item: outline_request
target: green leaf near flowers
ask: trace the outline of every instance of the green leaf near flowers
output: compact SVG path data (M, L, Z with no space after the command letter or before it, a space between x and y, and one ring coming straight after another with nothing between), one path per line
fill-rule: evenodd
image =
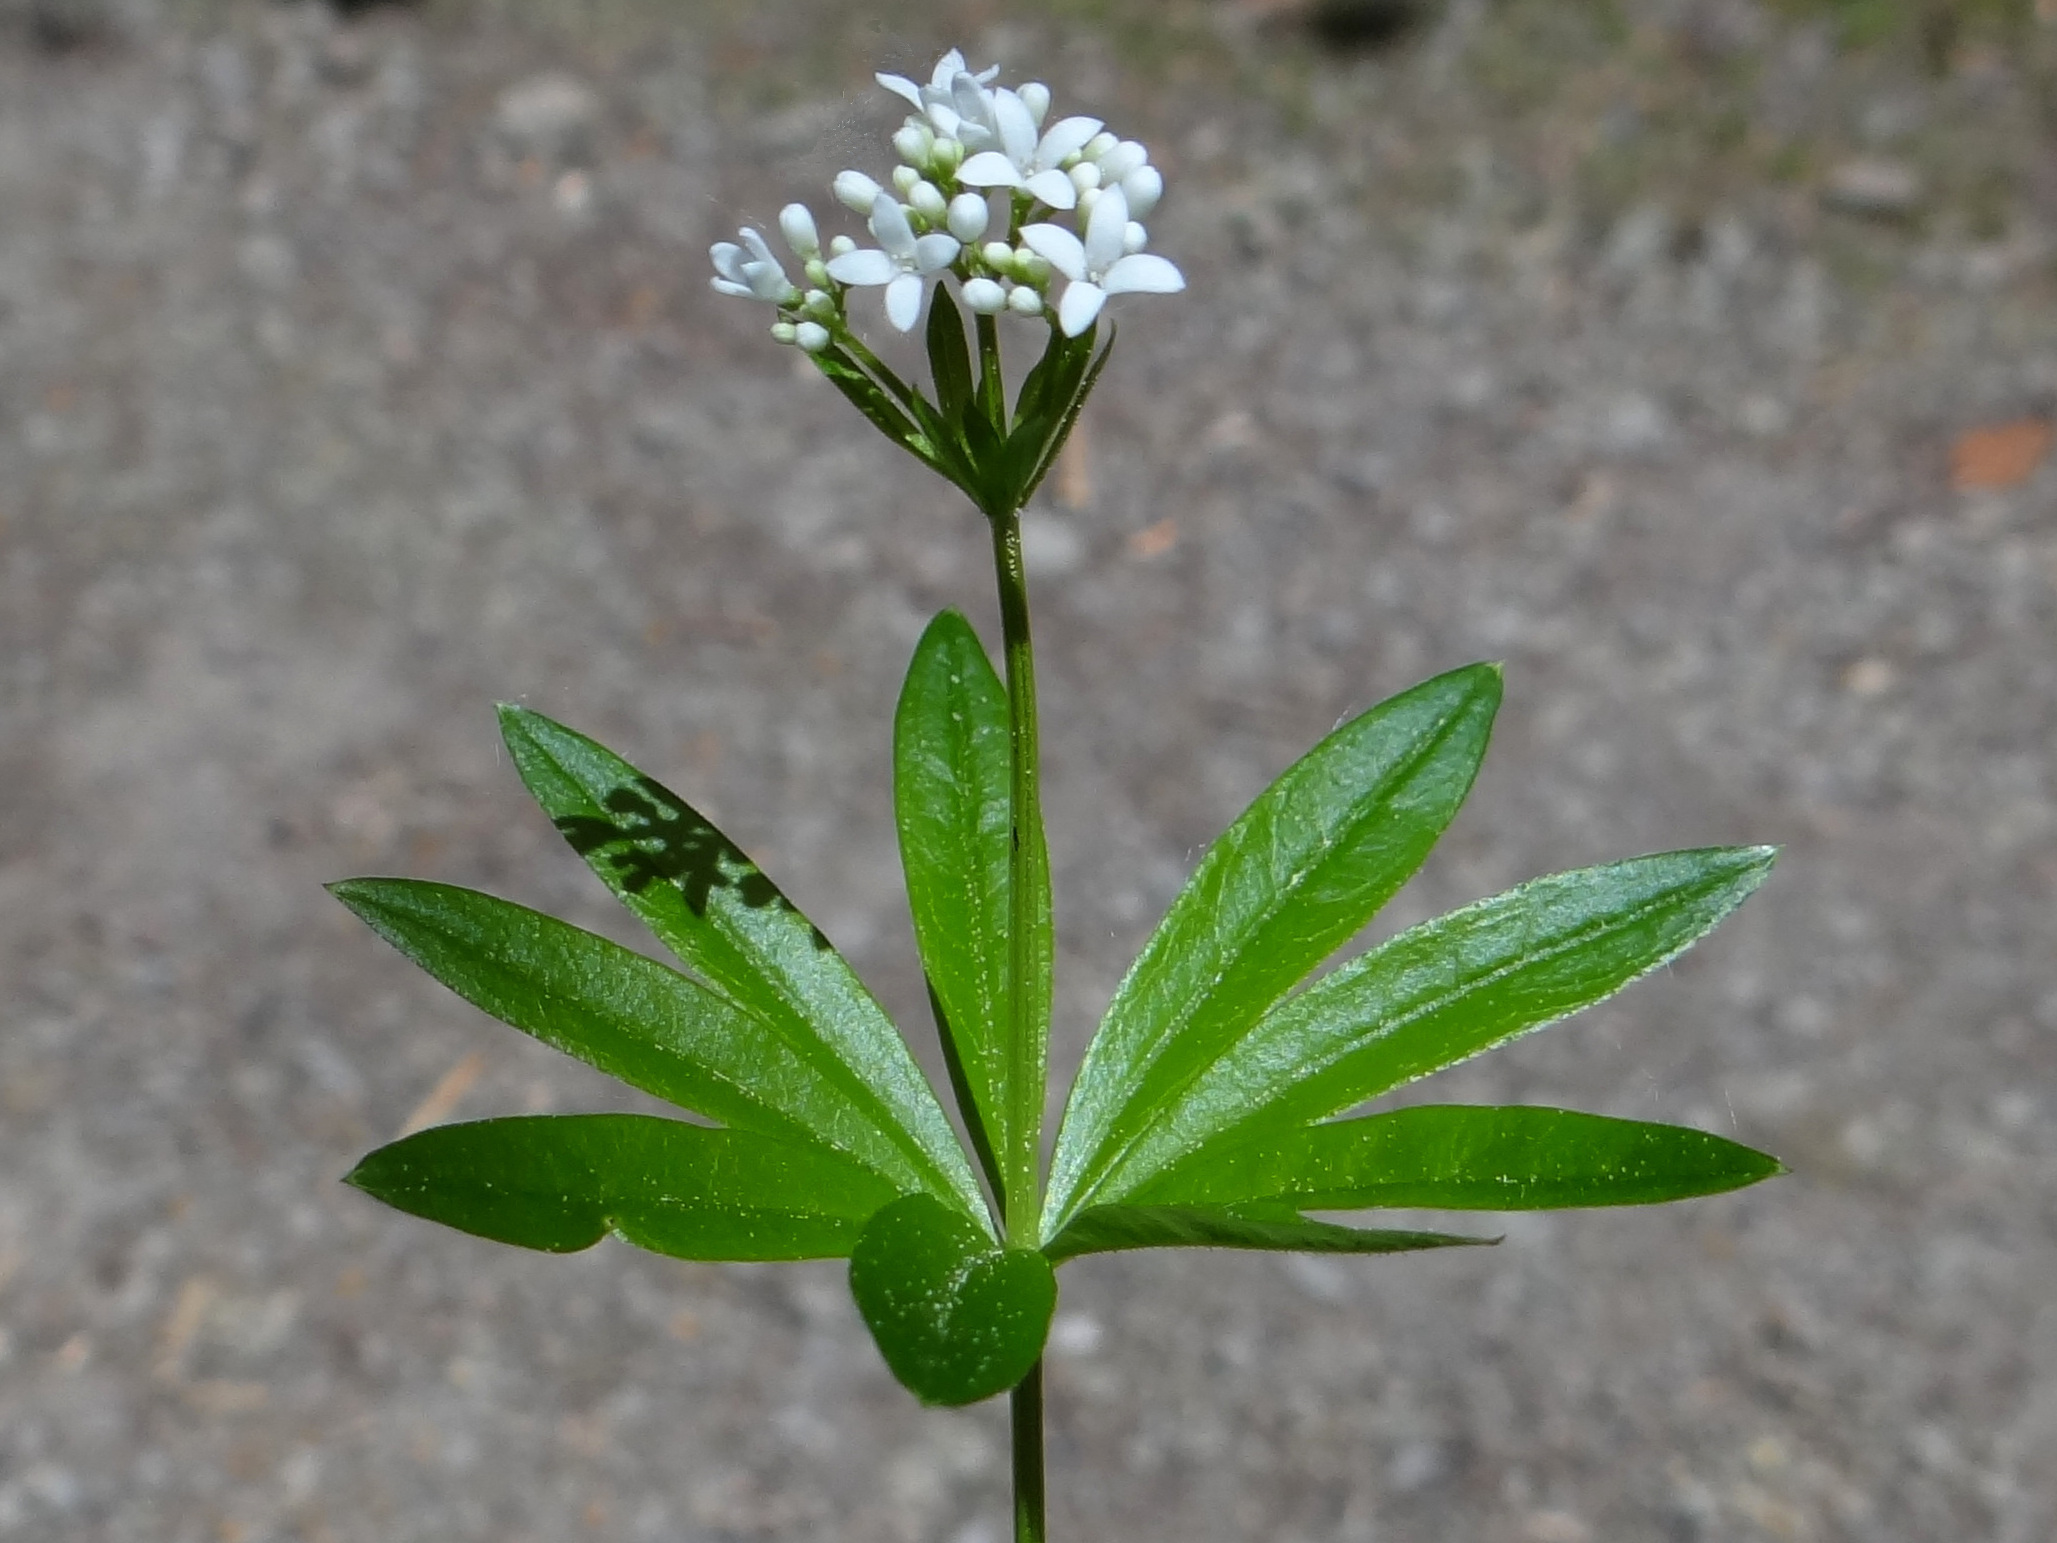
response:
M947 610L933 620L914 652L895 718L895 810L915 934L934 1001L953 1082L974 1143L997 1194L1003 1187L997 1153L1013 1150L1012 1111L1008 1097L1011 808L1008 711L1005 689L966 619ZM1051 960L1047 889L1040 890L1032 1026L1048 1023Z
M508 749L527 788L590 867L668 949L754 1023L757 1038L778 1042L856 1110L897 1153L883 1168L905 1187L927 1189L975 1215L984 1215L977 1181L947 1117L897 1029L840 954L757 866L686 801L598 743L528 709L503 704L500 717Z
M1053 1263L1088 1254L1151 1248L1214 1248L1350 1254L1377 1254L1493 1244L1498 1240L1416 1231L1353 1228L1304 1218L1290 1206L1236 1207L1214 1205L1125 1203L1088 1207L1073 1218L1043 1250Z
M558 1253L587 1249L609 1233L656 1253L692 1260L759 1261L846 1257L868 1219L896 1197L894 1189L872 1172L824 1151L742 1131L718 1130L631 1113L500 1118L431 1128L383 1147L364 1158L346 1181L400 1210L495 1241Z
M850 1287L861 1312L893 1374L926 1404L952 1406L975 1402L1014 1387L1034 1366L1042 1352L1057 1294L1051 1262L1036 1250L999 1247L963 1217L929 1197L917 1194L892 1203L869 1220L850 1257Z
M1653 1204L1734 1190L1784 1171L1775 1159L1722 1137L1689 1128L1538 1107L1421 1106L1370 1116L1257 1135L1239 1144L1209 1146L1137 1189L1134 1204L1229 1205L1282 1204L1315 1211L1378 1208L1493 1210L1502 1211Z
M1497 666L1475 665L1429 680L1345 723L1279 777L1211 847L1118 989L1074 1084L1058 1139L1051 1179L1050 1214L1060 1218L1083 1205L1120 1198L1104 1184L1165 1108L1297 982L1361 928L1417 868L1463 803L1485 750L1501 689Z
M1591 1006L1669 960L1711 929L1764 880L1776 856L1771 848L1718 848L1665 853L1543 878L1403 932L1277 1005L1178 1094L1125 1154L1102 1188L1108 1198L1127 1198L1157 1175L1206 1148L1312 1123Z

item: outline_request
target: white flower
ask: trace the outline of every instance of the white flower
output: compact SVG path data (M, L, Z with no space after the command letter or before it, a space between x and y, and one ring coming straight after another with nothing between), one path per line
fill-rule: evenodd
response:
M910 103L927 121L936 134L956 139L968 149L978 150L993 142L992 95L985 86L998 75L998 65L976 74L970 72L961 51L953 48L938 61L928 85L923 86L905 77L881 72L874 76L878 83Z
M1081 116L1062 119L1038 139L1035 114L1017 93L1003 88L990 94L1000 148L982 151L966 160L958 170L958 181L969 187L1005 187L1023 189L1051 208L1068 210L1076 206L1077 191L1072 179L1061 168L1061 163L1078 154L1101 129L1101 120Z
M868 224L880 248L856 250L834 257L827 266L831 276L842 283L855 286L885 286L886 314L896 328L911 331L919 317L927 279L955 261L961 247L956 237L937 231L916 238L904 206L882 195L874 204Z
M1157 255L1125 251L1131 222L1124 192L1117 186L1101 190L1088 220L1084 241L1063 227L1046 223L1028 225L1022 232L1022 241L1068 280L1058 308L1059 325L1065 336L1077 336L1091 326L1108 296L1125 293L1176 293L1184 288L1184 278L1174 264Z
M747 227L738 232L743 245L725 242L713 244L710 254L716 273L711 285L720 293L782 305L790 303L800 295L758 231Z

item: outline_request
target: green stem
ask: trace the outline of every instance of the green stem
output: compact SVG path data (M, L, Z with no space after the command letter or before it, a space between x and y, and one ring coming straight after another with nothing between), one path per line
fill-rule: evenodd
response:
M1046 962L1041 949L1047 924L1048 860L1039 802L1039 744L1032 645L1019 509L989 513L1001 617L1009 719L1011 839L1009 860L1007 1150L1001 1158L1004 1226L1010 1247L1038 1248L1041 1217L1040 1149L1046 1073L1044 995L1037 987ZM1046 1538L1043 1377L1040 1360L1010 1394L1013 1463L1015 1543L1043 1543ZM997 329L990 317L978 317L977 338L983 393L995 427L1004 432L1006 408Z
M1043 1543L1046 1538L1043 1389L1043 1368L1039 1360L1010 1396L1015 1500L1014 1511L1014 1543Z
M1019 512L991 519L1002 624L1005 671L1009 706L1011 811L1009 948L1009 1149L1003 1161L1005 1225L1010 1245L1031 1248L1039 1246L1041 1121L1044 1086L1043 1033L1035 984L1042 963L1037 945L1041 919L1036 900L1047 884L1047 858L1039 804L1039 751L1034 670Z

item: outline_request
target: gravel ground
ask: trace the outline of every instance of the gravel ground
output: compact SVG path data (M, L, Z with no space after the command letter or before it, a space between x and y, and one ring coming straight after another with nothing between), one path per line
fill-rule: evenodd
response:
M917 629L945 603L992 627L982 530L946 488L901 461L705 279L705 243L820 186L894 120L865 73L963 39L1146 137L1173 186L1152 232L1193 281L1184 299L1130 304L1116 363L1032 533L1062 950L1057 1055L1066 1064L1200 844L1338 717L1460 661L1505 658L1509 706L1473 804L1382 929L1546 871L1670 845L1782 841L1780 873L1712 942L1616 1004L1433 1084L1437 1097L1539 1101L1702 1123L1781 1153L1793 1178L1672 1210L1509 1219L1498 1251L1368 1262L1160 1253L1070 1266L1052 1350L1056 1535L1350 1543L1725 1540L2034 1543L2057 1535L2057 782L2057 469L1951 480L1956 436L2057 408L2057 165L2048 25L2009 48L1967 32L1930 60L1751 3L1453 4L1389 51L1331 52L1258 5L911 6L890 23L836 5L451 3L334 18L307 5L18 3L0 10L0 1397L0 1538L172 1542L818 1538L998 1543L1005 1510L1002 1411L922 1412L888 1379L832 1266L691 1267L609 1246L565 1260L506 1251L385 1212L335 1180L413 1116L631 1106L616 1089L474 1013L380 946L317 887L345 873L397 871L483 886L632 939L496 755L490 702L519 698L589 730L692 794L783 881L930 1049L888 821L887 715Z

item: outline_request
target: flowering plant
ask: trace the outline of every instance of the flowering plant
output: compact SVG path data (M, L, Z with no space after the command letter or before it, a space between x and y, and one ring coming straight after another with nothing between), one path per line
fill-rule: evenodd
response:
M1774 855L1763 847L1670 852L1540 879L1401 933L1309 982L1418 868L1471 789L1501 694L1499 669L1478 664L1434 678L1342 724L1265 790L1210 848L1120 986L1083 1060L1045 1168L1043 1118L1053 965L1050 877L1039 806L1036 697L1019 517L1075 423L1109 353L1095 338L1109 298L1184 287L1141 224L1164 190L1143 146L1076 115L1051 122L1047 87L999 87L949 52L926 83L879 75L909 106L889 187L855 170L835 178L835 198L863 219L876 246L821 236L811 211L794 203L778 219L801 282L754 228L712 249L717 291L774 307L773 337L802 351L884 434L962 489L989 521L1000 595L1004 679L961 614L942 612L917 645L894 721L895 808L914 924L964 1142L898 1032L827 939L689 803L595 742L520 706L500 709L505 742L528 789L605 884L686 967L686 974L547 916L470 890L391 877L335 884L336 895L404 954L495 1017L713 1124L621 1114L500 1118L423 1130L368 1155L349 1181L400 1209L507 1243L564 1253L613 1235L656 1252L702 1261L847 1257L853 1296L891 1371L923 1401L950 1406L1012 1394L1016 1539L1044 1537L1041 1356L1064 1260L1114 1249L1196 1246L1370 1254L1483 1243L1491 1238L1338 1225L1307 1213L1386 1208L1501 1211L1659 1202L1733 1189L1780 1171L1774 1159L1701 1131L1545 1108L1424 1106L1349 1117L1358 1105L1596 1003L1692 944L1762 882ZM927 392L890 370L851 324L851 291L880 287L890 324L911 332L926 308ZM1001 365L1000 318L1042 326L1044 349L1009 403Z

